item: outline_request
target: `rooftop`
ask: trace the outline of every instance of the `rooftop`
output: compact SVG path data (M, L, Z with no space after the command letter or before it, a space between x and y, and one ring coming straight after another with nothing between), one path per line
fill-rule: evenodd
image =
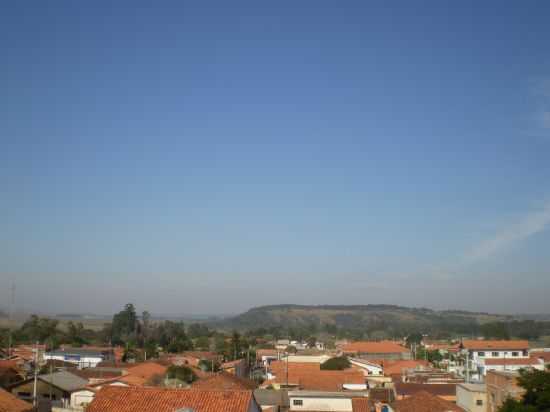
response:
M52 374L39 375L41 376L37 377L44 382L49 383L54 386L66 392L71 392L84 387L88 384L88 380L82 378L70 372L66 371L60 371Z
M254 381L247 379L238 377L232 374L225 372L221 372L212 376L199 380L192 385L192 389L207 390L251 390L256 389L258 385Z
M348 343L343 347L343 351L349 353L370 353L374 354L399 353L405 353L410 351L400 344L396 342L392 341L358 341L356 342Z
M456 386L459 386L471 392L486 392L486 386L485 384L467 383L460 383Z
M462 345L465 349L474 350L526 350L529 348L529 344L527 340L463 340Z
M436 396L424 391L422 391L404 399L393 402L391 405L395 412L463 412L463 410L454 403L444 400ZM431 385L435 387L440 385Z
M175 389L143 388L112 386L104 386L96 395L96 396L85 412L175 412L180 409L191 408L196 412L219 412L223 411L240 412L248 412L251 402L255 402L251 391L210 391Z
M0 412L30 412L32 409L32 405L17 398L15 396L1 388L0 389Z

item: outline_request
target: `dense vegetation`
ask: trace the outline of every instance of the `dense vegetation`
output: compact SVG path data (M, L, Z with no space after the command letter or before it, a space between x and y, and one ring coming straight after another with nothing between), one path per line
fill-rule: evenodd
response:
M205 325L196 323L186 326L183 322L165 321L152 322L150 314L146 311L138 315L133 304L127 304L122 310L114 315L111 323L106 323L101 330L97 331L86 329L82 323L69 321L63 327L58 320L33 315L18 328L11 331L13 344L32 344L36 343L45 344L48 349L55 349L62 344L66 344L78 347L86 344L101 345L118 345L124 347L125 351L123 360L152 358L157 356L160 352L175 353L187 350L200 350L205 351L214 350L228 360L238 359L247 356L253 358L250 353L251 346L256 344L255 339L249 336L242 336L236 332L227 335L211 329ZM3 329L0 333L0 347L8 347L8 329ZM220 366L214 365L215 369Z
M255 308L241 315L220 322L184 324L180 321L155 321L147 311L138 314L133 304L127 304L122 310L114 315L111 323L105 323L100 330L89 330L80 322L70 321L62 323L58 320L32 315L19 327L12 331L12 344L40 342L50 348L55 348L62 344L80 346L88 344L103 345L120 345L126 349L125 359L139 359L155 357L160 351L174 353L190 349L217 352L227 361L248 356L252 359L254 355L252 348L268 348L270 340L285 338L307 342L308 346L314 347L317 340L322 340L329 348L334 346L334 341L339 338L362 339L407 338L407 344L416 348L426 333L431 338L445 339L454 337L475 336L500 339L519 338L534 340L550 335L550 322L545 320L533 320L517 319L507 316L478 313L451 311L440 312L427 309L415 309L386 305L344 306L306 306L290 305L268 306ZM437 362L437 356L432 353L424 353L420 347L416 356ZM8 330L0 330L0 348L8 345ZM296 349L289 346L288 351L292 353Z
M530 371L520 371L520 376L518 380L519 385L525 389L525 393L520 400L508 399L499 410L499 412L546 412L550 411L550 369L545 371L532 370Z
M513 337L533 340L545 335L550 335L550 321L519 320L510 316L460 311L438 311L422 308L409 308L391 305L331 306L276 305L253 308L245 313L216 324L217 327L251 332L256 335L271 335L276 338L289 337L293 339L306 339L310 336L325 334L331 335L337 338L368 339L400 338L413 334L426 334L433 338L443 339L461 336L483 336L487 338L509 339Z
M347 369L351 367L351 364L347 357L343 356L342 357L338 357L332 358L321 364L320 367L321 370L343 370Z

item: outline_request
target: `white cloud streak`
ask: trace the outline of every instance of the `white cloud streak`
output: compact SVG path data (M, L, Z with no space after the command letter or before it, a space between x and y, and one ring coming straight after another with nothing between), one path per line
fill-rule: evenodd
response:
M466 262L471 263L486 259L506 249L512 245L538 233L543 231L550 223L550 202L547 202L544 207L540 210L532 212L519 221L505 228L501 231L497 233L492 237L481 242L474 247L466 256Z

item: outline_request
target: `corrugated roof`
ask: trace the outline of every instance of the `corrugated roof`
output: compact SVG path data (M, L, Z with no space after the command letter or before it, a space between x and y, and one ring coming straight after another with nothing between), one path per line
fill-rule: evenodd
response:
M43 381L61 389L64 391L69 392L82 388L88 384L87 380L82 378L67 371L60 371L52 374L40 375L38 378Z

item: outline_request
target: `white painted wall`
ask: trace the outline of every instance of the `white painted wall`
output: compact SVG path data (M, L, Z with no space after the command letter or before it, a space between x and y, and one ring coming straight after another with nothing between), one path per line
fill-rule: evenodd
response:
M352 412L352 400L349 398L327 398L321 397L317 398L313 397L304 397L294 396L289 398L290 402L290 411L315 411L332 412L336 411L341 412ZM301 400L303 404L301 405L295 405L295 400Z
M486 412L487 408L487 394L484 392L479 392L466 389L459 385L457 385L456 390L457 399L456 402L458 406L462 408L468 412ZM482 404L478 406L477 402L478 400L482 402Z

